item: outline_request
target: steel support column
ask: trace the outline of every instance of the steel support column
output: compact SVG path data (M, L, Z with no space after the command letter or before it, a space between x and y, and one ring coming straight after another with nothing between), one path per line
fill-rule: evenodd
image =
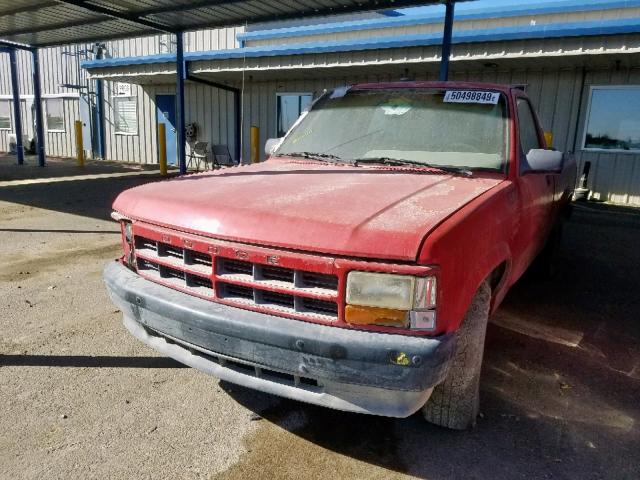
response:
M9 49L8 53L10 58L10 73L12 89L14 114L13 125L16 138L17 161L18 165L23 165L24 161L23 136L22 133L21 110L19 89L17 67L16 53L15 49Z
M235 127L234 144L238 165L242 165L243 163L241 147L242 125L242 94L240 90L234 93L234 119Z
M103 80L96 80L95 84L96 94L95 100L96 104L96 137L98 149L98 158L104 160L106 153L104 127L105 122L104 105L104 87Z
M453 24L454 18L454 9L455 1L449 0L446 3L445 18L443 35L442 46L442 52L440 66L439 81L447 81L449 73L449 62L451 50Z
M177 113L176 117L177 137L178 146L177 151L180 174L185 174L187 170L186 165L186 146L185 123L185 99L184 84L186 76L186 71L184 57L184 53L183 32L176 32L176 59L177 81L176 89Z
M41 91L39 57L37 49L31 50L32 58L32 71L34 96L35 116L36 142L36 148L38 159L38 163L40 167L45 167L45 138L43 124L42 99Z

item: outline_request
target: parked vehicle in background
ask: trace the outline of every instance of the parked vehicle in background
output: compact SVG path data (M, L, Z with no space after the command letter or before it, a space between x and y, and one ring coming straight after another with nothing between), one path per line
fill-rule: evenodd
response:
M507 86L475 83L403 82L358 85L325 93L283 138L269 143L273 153L266 162L149 184L123 192L114 203L114 216L122 226L124 256L106 267L104 277L112 299L124 312L124 324L133 335L165 355L225 380L270 393L342 410L405 418L421 408L427 421L459 430L474 424L478 410L480 373L487 320L511 286L540 254L548 262L573 191L577 168L571 158L548 148L537 118L524 91Z

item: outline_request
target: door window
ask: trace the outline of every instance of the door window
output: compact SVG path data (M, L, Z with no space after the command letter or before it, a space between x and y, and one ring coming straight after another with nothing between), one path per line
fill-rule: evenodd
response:
M525 156L533 149L537 149L541 148L536 122L529 102L523 98L518 98L517 103L519 130L520 146Z
M48 98L44 100L45 106L45 113L47 132L65 132L64 106L64 102L62 98Z
M11 130L11 112L12 102L9 100L0 100L0 130Z

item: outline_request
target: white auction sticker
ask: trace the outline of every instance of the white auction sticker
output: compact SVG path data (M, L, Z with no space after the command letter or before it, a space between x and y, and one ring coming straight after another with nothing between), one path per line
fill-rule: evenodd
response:
M446 103L470 103L493 104L497 104L501 93L496 92L473 90L449 90L445 92L444 101Z

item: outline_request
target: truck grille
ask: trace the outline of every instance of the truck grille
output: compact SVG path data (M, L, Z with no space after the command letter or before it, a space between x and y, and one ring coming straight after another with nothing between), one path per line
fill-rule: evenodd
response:
M138 273L146 278L195 295L222 303L298 318L334 322L338 320L338 276L317 271L288 268L283 266L235 258L229 255L237 250L214 247L205 240L192 241L146 231L144 236L134 231L136 263Z

